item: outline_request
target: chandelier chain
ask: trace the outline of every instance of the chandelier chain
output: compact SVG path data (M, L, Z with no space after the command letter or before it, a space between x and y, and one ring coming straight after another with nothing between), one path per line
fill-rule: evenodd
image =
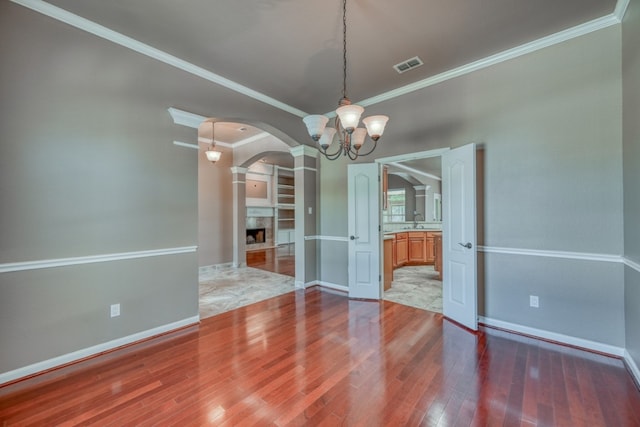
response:
M343 95L343 99L347 99L347 90L346 86L347 70L347 55L346 34L347 30L346 19L346 0L343 0Z

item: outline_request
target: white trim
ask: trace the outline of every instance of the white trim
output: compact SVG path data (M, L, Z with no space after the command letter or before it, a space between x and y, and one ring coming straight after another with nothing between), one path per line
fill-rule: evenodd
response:
M266 137L270 136L272 135L264 131L252 136L235 142L236 143L230 144L227 143L227 146L234 148L234 149L241 146L260 140Z
M624 359L628 367L636 381L637 384L640 385L640 369L628 351L625 348L624 353Z
M199 323L200 319L199 315L191 317L175 322L150 329L103 343L69 353L0 374L0 385L12 381L67 364L130 344L184 327Z
M492 253L516 255L521 255L545 257L595 261L621 263L623 262L623 258L619 255L601 254L576 252L543 250L523 249L498 247L478 246L478 251L488 253Z
M336 284L334 283L322 281L315 281L315 284L321 287L327 288L340 291L347 293L349 292L348 286Z
M300 145L298 146L289 148L289 150L293 157L306 156L313 157L317 157L318 152L319 152L317 148L306 145Z
M427 187L426 185L414 185L413 188L417 191L426 191Z
M625 15L629 4L629 0L618 0L616 4L616 7L613 14L621 23Z
M574 38L588 34L620 23L620 21L613 13L559 32L496 54L462 66L452 69L431 77L397 88L355 103L365 107L398 97L421 89L495 65L569 40Z
M206 117L202 116L182 110L171 107L167 109L175 124L186 126L192 128L198 129L200 124L206 120Z
M232 174L245 174L248 172L248 168L237 166L233 166L231 167L230 167Z
M76 257L20 262L0 264L0 273L3 273L41 269L57 267L72 266L85 264L107 262L150 257L180 254L195 252L198 246L189 246L187 247L181 247L130 252L105 254Z
M625 349L624 348L571 336L534 328L490 318L479 316L478 321L484 325L491 326L509 331L528 335L534 337L557 342L581 348L599 352L623 358Z
M177 146L188 148L197 149L197 151L200 147L196 144L192 144L179 141L173 141L173 144Z
M302 118L306 116L305 112L266 95L148 45L103 26L40 0L11 0L15 3L127 48L242 94ZM620 23L626 11L629 0L618 0L614 13L502 52L422 80L378 95L356 103L364 107L397 97L460 76L575 38ZM325 114L330 117L335 116L335 111L331 111Z
M407 161L427 158L440 156L446 152L451 150L448 147L447 148L443 148L411 153L398 155L387 157L380 158L373 160L377 163L386 164L393 162Z
M199 77L247 96L302 118L308 114L296 108L228 79L139 41L112 30L106 27L40 0L11 0L16 3L30 9L117 44Z
M306 236L305 235L304 240L311 240L338 241L342 241L347 242L350 240L346 237L332 236L310 235L312 236Z
M623 263L627 266L637 271L638 272L640 272L640 264L628 258L624 257L623 258Z
M294 288L297 289L305 289L305 282L296 280L294 283Z
M291 170L295 171L306 170L308 171L317 172L317 170L316 168L306 167L297 167Z
M232 184L246 184L246 182L244 181L232 181Z
M435 175L418 170L404 165L396 162L387 163L387 166L388 165L399 168L405 170L414 174L421 175L435 180L442 181L442 178Z

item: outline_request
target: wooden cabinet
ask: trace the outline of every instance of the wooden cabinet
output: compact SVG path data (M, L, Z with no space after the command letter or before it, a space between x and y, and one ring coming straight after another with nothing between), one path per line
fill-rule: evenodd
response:
M383 287L384 291L390 289L393 278L393 243L394 239L385 239L383 244L384 252L384 285Z
M408 261L408 233L404 232L405 233L396 233L395 237L396 247L395 253L396 255L396 266L400 266L405 265Z
M435 259L434 266L435 271L438 272L438 280L442 280L442 233L434 233L433 237L434 241L434 255Z
M411 231L409 232L401 232L395 233L391 248L392 254L392 263L394 269L405 265L433 265L436 263L438 250L436 247L436 237L441 238L441 231ZM441 259L441 241L439 251Z
M426 246L425 263L431 265L435 263L435 259L434 238L434 233L430 232L426 233L426 243L425 241Z
M408 263L416 263L423 264L426 260L427 249L426 246L426 232L408 232Z

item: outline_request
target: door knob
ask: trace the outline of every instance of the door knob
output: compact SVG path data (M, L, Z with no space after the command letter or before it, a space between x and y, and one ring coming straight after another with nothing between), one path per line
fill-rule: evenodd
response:
M469 242L465 243L467 244L459 243L459 245L464 247L468 249L471 249L472 248L472 244Z
M352 235L350 236L350 240L356 240L360 238Z

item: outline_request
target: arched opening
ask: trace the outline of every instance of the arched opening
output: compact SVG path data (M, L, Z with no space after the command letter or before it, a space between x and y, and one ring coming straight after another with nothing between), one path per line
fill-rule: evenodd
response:
M285 136L287 142L264 129L274 131L271 127L263 125L259 128L245 121L231 121L213 118L205 121L200 125L198 135L199 148L198 165L198 224L200 295L200 315L206 317L294 290L295 256L293 237L295 226L292 207L284 206L281 188L278 184L280 176L293 176L293 157L290 151L292 140ZM206 159L205 151L212 146L221 153L220 159L213 164ZM295 186L286 189L292 202L295 196Z

